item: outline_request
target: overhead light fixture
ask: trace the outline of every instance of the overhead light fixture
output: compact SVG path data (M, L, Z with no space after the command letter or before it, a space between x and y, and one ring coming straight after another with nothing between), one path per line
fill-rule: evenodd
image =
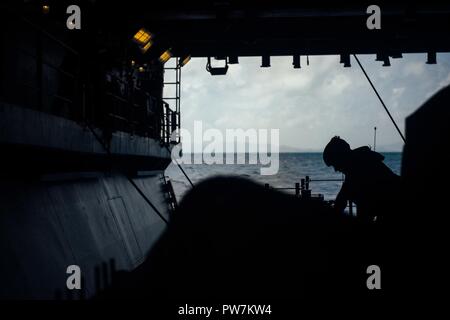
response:
M226 74L228 69L228 64L226 59L224 67L212 67L211 64L211 57L208 57L206 68L207 71L210 72L211 75L224 75Z
M347 68L350 67L351 67L350 56L350 54L341 54L340 57L340 63L343 63L343 67Z
M382 52L384 53L378 53L377 52L375 61L380 61L384 62L382 66L386 67L391 66L390 61L389 54ZM393 58L402 58L402 54L400 53L395 53L390 56Z
M179 65L181 67L185 66L191 59L191 55L185 55L187 56L182 56L180 60Z
M427 55L427 59L426 64L436 64L437 62L437 56L436 52L428 52Z
M138 68L139 72L144 72L145 70L143 66L141 66Z
M228 63L231 64L237 64L239 63L239 59L238 56L229 56L228 59Z
M169 48L168 50L167 50L161 54L160 58L159 56L159 61L164 64L165 63L172 57L172 54Z
M145 54L148 50L153 44L154 43L150 40L143 46L141 46L141 50L142 54Z
M131 60L131 66L134 67L136 63L135 60Z
M141 28L133 37L133 41L143 47L144 46L151 40L152 36L152 34L144 28Z
M263 55L262 58L262 62L261 66L262 68L266 68L271 66L270 63L270 56L268 55Z
M45 4L42 6L42 10L43 14L48 14L50 10L50 6L47 4Z
M298 55L294 55L293 58L293 63L292 63L294 68L297 69L301 68L300 61L300 55L296 54Z

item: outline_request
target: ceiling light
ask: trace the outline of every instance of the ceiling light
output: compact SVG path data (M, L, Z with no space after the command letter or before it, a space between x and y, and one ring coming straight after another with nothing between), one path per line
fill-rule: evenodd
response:
M181 67L185 66L191 59L191 55L185 55L187 56L182 56L180 60L179 65Z
M340 63L341 63L345 64L343 66L347 68L347 67L351 67L350 56L350 54L341 54L340 57Z
M170 49L169 49L164 52L163 52L159 58L159 60L161 63L165 63L172 57L172 53L171 53Z
M293 56L293 63L292 63L294 68L297 69L301 68L300 59L300 55L297 54Z
M264 68L270 67L270 56L268 55L263 55L262 58L262 62L261 67Z
M427 59L426 64L435 64L437 63L437 59L436 52L428 52L427 55Z
M152 37L152 35L150 32L143 28L141 28L133 37L133 41L142 46L144 46L149 42Z
M150 40L143 46L141 46L141 50L142 54L145 54L152 45L154 43Z
M208 57L206 68L207 71L210 72L211 75L225 75L227 72L228 68L228 64L226 60L225 61L225 65L222 67L212 67L211 64L211 57Z
M228 63L231 64L238 64L239 62L238 56L229 56L228 59Z

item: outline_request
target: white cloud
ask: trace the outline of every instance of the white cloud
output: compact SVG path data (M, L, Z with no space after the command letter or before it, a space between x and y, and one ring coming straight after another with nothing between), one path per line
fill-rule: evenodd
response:
M394 88L392 89L392 93L394 97L398 97L402 96L405 91L405 87L397 87L399 88Z
M393 144L401 141L396 131L357 64L352 59L352 68L343 68L337 56L310 57L310 66L306 66L306 59L302 56L302 69L292 69L292 57L272 57L271 68L260 68L261 58L240 58L240 65L231 65L226 76L211 76L205 69L206 59L194 59L182 70L182 124L188 129L192 128L193 120L202 120L222 131L228 128L280 128L280 144L296 147L321 149L332 135L339 134L347 138L352 145L371 144L374 125L379 128L379 144ZM391 67L382 67L382 63L374 61L374 56L361 56L360 60L400 127L403 128L404 118L420 106L431 93L450 82L450 58L450 54L439 56L437 67L426 65L424 55L407 55L402 59L395 60Z
M439 86L440 88L450 85L450 72L449 72L446 78L442 80L439 84Z
M425 61L415 61L413 62L407 63L407 64L404 70L404 75L407 76L419 76L423 74L424 73L425 65Z

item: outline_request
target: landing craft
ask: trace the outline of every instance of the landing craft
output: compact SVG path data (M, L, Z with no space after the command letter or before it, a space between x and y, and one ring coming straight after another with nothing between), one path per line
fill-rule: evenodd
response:
M427 63L436 63L437 53L450 52L450 5L429 1L415 5L393 2L380 2L381 21L378 28L367 28L367 5L336 2L292 3L284 0L273 2L249 1L191 1L175 5L171 3L91 1L19 1L1 4L0 142L2 153L0 192L1 230L0 295L1 299L56 299L107 296L124 296L130 292L147 294L133 286L151 262L148 253L168 246L178 252L181 241L173 233L204 217L186 209L208 203L199 190L186 201L183 211L186 215L170 225L179 204L164 173L171 160L170 151L179 141L179 137L171 138L171 133L181 127L181 69L194 57L208 57L207 71L213 76L225 76L240 57L261 56L261 67L270 67L270 56L292 56L294 68L301 68L300 60L313 55L340 55L344 67L351 67L360 55L369 54L388 67L391 60L408 53L427 53ZM434 207L428 200L445 197L441 191L431 192L427 185L448 177L448 173L438 172L434 160L443 166L449 164L448 157L436 151L449 146L443 137L448 137L448 109L440 107L448 98L448 89L439 94L408 118L402 169L405 196L418 202L412 205L407 204L390 230L400 242L393 245L407 262L439 259L444 223L432 223L427 217ZM292 275L316 270L295 271L277 263L293 252L277 247L268 258L277 275L235 283L233 276L245 269L248 275L255 271L229 263L246 257L232 254L223 260L206 250L206 260L186 260L207 267L208 275L218 275L218 281L212 283L210 278L197 279L185 290L175 285L176 279L167 284L149 281L143 287L166 290L164 294L193 292L200 298L232 292L251 298L260 293L283 293L283 283L292 283ZM310 212L327 211L327 205L320 196L313 199L306 180L295 188L303 210ZM82 273L82 290L67 293L65 271L69 265L78 265ZM77 4L81 12L81 28L67 28L67 6ZM319 289L314 294L334 298L341 292L336 288L327 296L325 280L310 278ZM253 221L241 221L242 217L230 215L243 224L239 227L224 220L231 233L244 237L241 226L254 226ZM170 265L157 261L155 269L183 274L185 265ZM348 278L346 284L354 280L354 297L367 297L357 281L348 270L341 270ZM291 204L291 199L277 195L257 198L268 199L266 211L278 200ZM420 226L435 231L432 238L420 239ZM119 284L113 282L117 270L130 271ZM163 88L174 86L175 96L164 97ZM306 244L305 257L321 259ZM432 245L427 252L412 248L415 244ZM229 269L215 268L213 262L226 262ZM313 288L307 277L298 281L307 288ZM176 81L166 83L165 76L172 72ZM288 215L286 220L301 224L301 219ZM285 292L286 296L303 291L301 287ZM253 195L265 192L246 185ZM287 243L295 241L285 233ZM215 229L201 220L205 228ZM390 287L403 287L397 282Z

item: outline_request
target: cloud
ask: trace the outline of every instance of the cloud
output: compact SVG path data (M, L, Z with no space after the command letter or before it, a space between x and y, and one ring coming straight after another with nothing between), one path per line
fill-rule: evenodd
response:
M405 87L399 87L397 88L393 88L392 90L392 94L393 96L398 98L402 96L405 91Z
M343 68L337 56L310 56L310 66L306 65L305 57L302 57L302 69L292 69L292 57L272 57L271 68L260 68L261 58L240 58L239 65L231 65L226 76L211 76L205 69L206 59L193 59L182 71L182 125L191 131L194 120L202 120L209 125L223 131L228 128L280 128L280 144L295 147L321 150L332 135L339 134L348 139L352 146L372 143L374 125L378 127L378 145L394 145L401 144L401 139L373 91L355 61L352 58L352 68ZM429 96L445 85L450 84L450 54L439 54L438 65L426 65L424 54L418 55L405 55L403 59L392 60L392 67L382 67L382 63L375 61L374 56L360 55L360 60L400 127L403 128L405 117L419 107Z
M450 73L448 73L447 77L442 80L439 84L439 88L440 88L450 85Z
M404 69L404 75L407 76L419 76L423 74L424 73L425 65L423 61L415 61L413 62L407 63L406 67Z

